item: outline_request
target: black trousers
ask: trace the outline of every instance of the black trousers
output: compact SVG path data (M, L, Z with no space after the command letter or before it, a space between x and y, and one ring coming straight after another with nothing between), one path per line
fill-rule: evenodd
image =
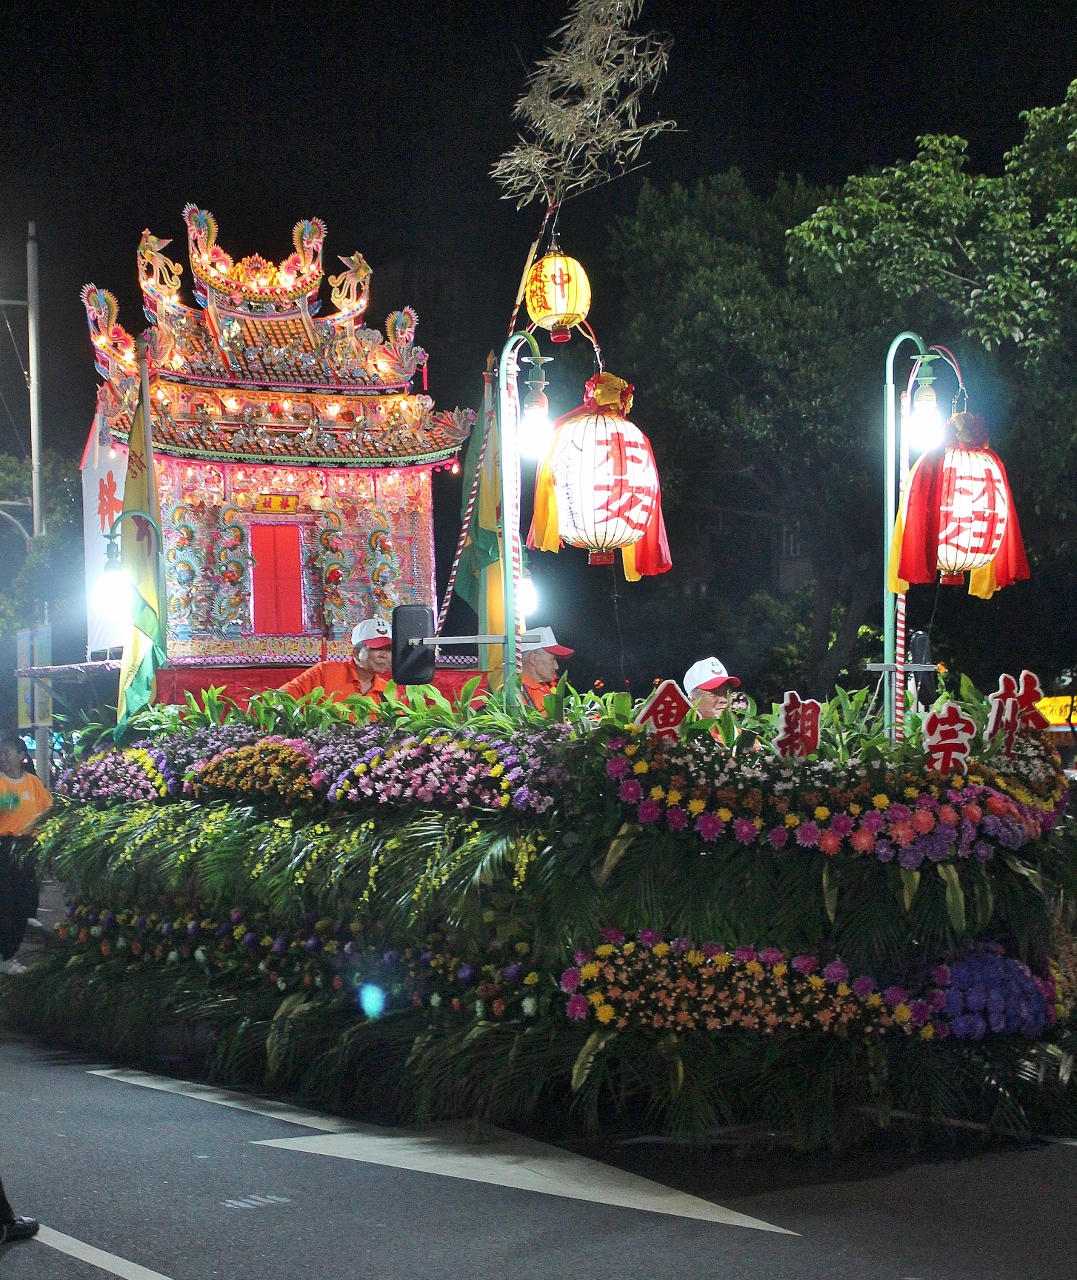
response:
M26 850L27 842L8 837L0 837L0 960L12 959L20 947L26 932L28 918L37 912L39 901L39 889L33 860Z
M11 1222L16 1216L11 1206L6 1197L3 1187L2 1180L0 1180L0 1222Z

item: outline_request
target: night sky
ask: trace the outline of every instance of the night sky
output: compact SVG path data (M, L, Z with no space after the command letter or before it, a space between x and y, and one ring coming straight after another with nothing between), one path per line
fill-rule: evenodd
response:
M89 280L116 293L127 329L142 328L134 253L143 227L168 237L190 287L181 209L190 199L217 215L221 245L236 257L256 251L277 261L288 253L294 221L316 214L328 222L327 263L358 248L374 267L370 325L407 302L420 311L419 339L431 352L431 389L441 407L478 402L484 352L502 342L519 274L540 215L536 205L518 214L486 175L513 137L511 107L565 2L356 4L332 0L308 7L274 0L216 5L52 4L5 0L0 24L0 295L23 297L25 223L36 219L41 245L45 440L70 454L79 451L91 420L96 382L79 290ZM682 129L649 145L646 176L656 183L688 182L735 164L760 188L782 171L827 183L913 153L917 134L955 131L971 141L971 167L997 172L1003 152L1020 137L1019 110L1059 102L1077 70L1077 7L1004 0L940 0L935 4L690 3L650 0L639 24L673 36L671 64L655 106ZM595 288L594 323L607 342L616 334L617 300L603 265L609 226L631 210L644 174L637 174L565 206L562 243L588 266ZM0 330L0 386L24 443L28 441L27 399L6 331ZM451 542L458 524L452 480L442 477L438 489L439 542ZM554 372L555 407L578 402L578 385L558 387ZM12 430L0 405L0 450L16 451Z

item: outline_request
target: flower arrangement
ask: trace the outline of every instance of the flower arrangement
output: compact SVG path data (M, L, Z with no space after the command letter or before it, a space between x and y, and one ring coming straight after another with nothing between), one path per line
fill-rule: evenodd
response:
M138 747L125 750L113 750L96 753L83 763L64 771L56 784L56 793L73 801L123 804L166 799L173 794L174 776L162 752L154 748Z
M831 859L842 853L896 863L906 871L954 859L987 861L1000 851L1015 851L1049 831L1065 812L1066 796L1057 756L1041 735L1021 734L1022 755L1007 773L975 761L966 775L943 776L927 769L921 761L886 758L788 759L762 752L739 756L713 737L698 735L673 744L642 737L632 724L606 738L605 774L625 809L641 826L695 834L704 850L722 841L774 850L816 850Z
M195 764L185 783L196 797L234 796L277 799L290 806L314 798L311 775L315 756L308 744L301 739L270 735L251 745L227 749L209 760Z

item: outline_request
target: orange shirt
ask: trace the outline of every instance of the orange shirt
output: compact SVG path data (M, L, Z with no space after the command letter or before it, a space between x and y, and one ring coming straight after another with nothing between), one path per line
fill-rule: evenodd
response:
M556 683L541 683L523 674L522 678L523 690L536 710L545 715L544 697L555 692Z
M298 699L321 687L330 701L337 701L352 695L359 694L380 702L382 693L389 682L388 675L375 675L369 689L364 692L360 685L359 674L353 658L343 662L335 661L320 662L304 671L281 687L282 691Z
M52 797L34 773L24 773L17 781L0 772L0 837L17 836L23 833L39 815L47 811L52 805Z

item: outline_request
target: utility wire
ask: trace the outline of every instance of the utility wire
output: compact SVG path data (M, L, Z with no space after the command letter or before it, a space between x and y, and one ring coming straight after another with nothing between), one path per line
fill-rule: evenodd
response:
M1 390L0 391L0 399L6 414L8 422L17 444L21 455L25 460L26 452L22 439L10 410Z
M10 336L19 366L22 372L28 391L31 387L31 381L29 371L22 361L21 353L19 349L8 317L6 308L0 308L3 312L5 323Z

